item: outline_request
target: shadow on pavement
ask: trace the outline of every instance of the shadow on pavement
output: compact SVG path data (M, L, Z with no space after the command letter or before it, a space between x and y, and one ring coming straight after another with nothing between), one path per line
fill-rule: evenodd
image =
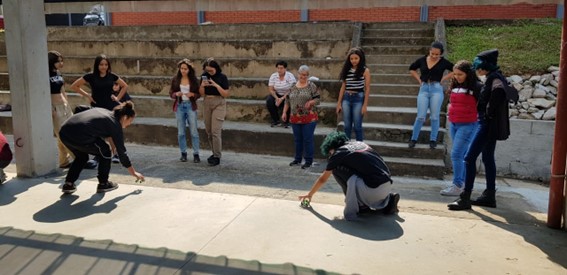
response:
M330 219L317 212L313 207L307 209L318 218L343 233L364 239L374 241L381 241L397 239L401 237L404 233L404 232L398 221L403 221L403 219L400 220L397 215L387 216L380 214L371 214L360 216L358 220L354 221L348 221L340 218Z
M121 244L106 240L102 241L91 241L80 238L58 234L49 235L16 229L9 227L2 227L0 231L0 263L2 274L248 274L337 274L318 269L312 269L296 266L290 263L280 264L266 264L256 261L247 261L227 258L226 256L213 257L200 255L192 252L186 253L165 248L152 249L131 245Z
M88 199L75 204L72 203L80 197L75 195L61 195L60 200L59 200L34 214L33 219L38 222L50 223L54 223L77 219L99 213L109 213L117 207L117 202L122 200L131 195L138 195L143 191L139 189L124 195L119 196L97 206L96 203L104 198L105 193L95 193Z
M8 204L12 203L17 200L17 195L23 193L33 187L39 184L50 183L60 184L59 182L55 182L45 181L44 182L33 180L23 180L16 178L9 178L7 181L0 185L0 206L8 205ZM51 178L55 176L55 174L51 174L46 176L46 178Z
M567 269L567 258L564 253L565 249L564 248L567 244L567 235L564 231L551 229L547 227L544 223L528 213L524 212L520 213L515 211L514 216L508 215L502 215L506 213L493 208L483 208L488 212L496 216L502 217L506 222L499 221L495 219L477 211L470 211L483 220L488 222L502 229L521 236L526 242L531 244L539 249L548 256L549 260ZM521 223L524 221L534 221L529 224ZM518 218L519 214L524 217Z

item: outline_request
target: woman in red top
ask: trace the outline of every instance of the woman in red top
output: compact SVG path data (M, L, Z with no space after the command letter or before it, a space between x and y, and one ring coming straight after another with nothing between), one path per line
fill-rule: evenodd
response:
M450 94L450 104L448 110L448 116L450 133L452 140L452 149L451 156L453 167L453 182L450 186L440 191L441 195L450 196L457 196L463 191L465 171L464 156L470 144L474 132L477 126L477 104L478 98L482 85L478 79L471 63L465 60L461 60L454 65L453 70L453 76L449 90Z

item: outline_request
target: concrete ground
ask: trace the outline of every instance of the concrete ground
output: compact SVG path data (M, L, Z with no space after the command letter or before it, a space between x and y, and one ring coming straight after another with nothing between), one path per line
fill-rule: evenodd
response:
M395 216L367 215L356 222L347 222L342 219L343 196L337 184L332 179L314 196L311 210L300 209L297 196L306 193L324 167L324 159L319 165L308 170L287 166L293 158L248 154L224 152L220 166L210 167L205 164L210 151L201 151L202 163L180 163L178 148L126 144L134 166L147 177L145 183L137 183L119 164L113 164L111 179L121 185L117 190L104 194L96 194L96 171L84 170L74 195L61 195L60 186L64 179L65 171L43 178L16 178L14 163L6 168L10 180L0 186L0 274L337 274L567 274L567 232L545 227L548 189L536 183L498 178L497 209L475 207L472 211L450 212L445 205L455 199L440 196L439 191L446 182L438 180L394 177L394 189L401 194L400 212ZM483 190L482 177L478 177L477 190Z

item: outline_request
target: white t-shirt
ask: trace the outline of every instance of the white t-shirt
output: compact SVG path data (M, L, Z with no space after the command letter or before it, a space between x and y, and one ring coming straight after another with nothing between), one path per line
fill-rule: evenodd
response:
M296 81L296 80L292 73L286 71L283 81L282 79L281 81L278 72L273 73L270 77L269 80L269 86L273 86L275 90L278 95L283 95L290 90L290 89Z
M190 85L180 85L180 89L182 93L182 100L185 101L189 100L188 93L189 93Z

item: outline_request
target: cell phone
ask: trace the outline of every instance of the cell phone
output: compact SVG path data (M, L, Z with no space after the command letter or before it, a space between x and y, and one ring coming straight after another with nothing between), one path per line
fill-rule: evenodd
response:
M201 78L203 82L207 81L208 83L208 77L206 76L202 76Z

